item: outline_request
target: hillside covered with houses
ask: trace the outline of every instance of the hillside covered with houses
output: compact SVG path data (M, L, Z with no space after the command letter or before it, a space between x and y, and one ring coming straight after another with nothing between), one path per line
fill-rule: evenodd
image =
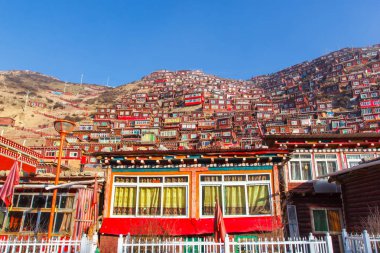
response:
M9 74L3 73L3 97L8 92L15 97L4 99L3 108L19 107L18 111L8 109L1 112L0 124L6 136L39 152L47 159L55 160L59 139L52 127L52 122L59 117L76 121L77 126L74 132L69 136L67 146L68 166L73 160L78 168L80 161L85 162L84 154L103 151L170 150L227 149L235 148L246 149L265 147L264 137L272 135L329 134L345 134L375 132L380 132L380 99L379 95L380 73L380 44L364 48L345 48L310 61L303 62L272 74L253 77L248 80L238 80L223 78L205 73L199 70L156 71L135 82L114 88L99 86L69 84L32 72L13 72ZM30 90L39 82L38 89L33 89L34 94L22 91L22 87L26 87ZM46 90L52 81L60 85ZM17 93L9 89L11 83ZM29 83L28 74L33 75Z
M260 146L263 135L286 134L311 134L330 133L345 134L367 132L380 132L380 110L379 88L380 80L380 45L366 48L347 48L334 52L311 61L298 64L273 74L254 77L249 80L233 80L206 74L201 71L182 70L176 71L160 70L143 77L134 88L124 92L119 92L123 87L115 88L112 93L108 92L107 96L113 93L114 102L109 106L98 106L91 120L81 122L74 134L77 138L76 143L91 152L98 151L105 146L114 150L189 149L226 148L249 148Z

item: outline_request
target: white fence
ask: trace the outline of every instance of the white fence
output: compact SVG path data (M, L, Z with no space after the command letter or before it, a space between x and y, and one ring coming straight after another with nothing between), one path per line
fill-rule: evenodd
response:
M0 240L0 252L3 253L67 253L94 253L96 249L97 245L97 235L90 239L84 234L81 240L61 239L57 238L53 238L49 241L32 239L22 240L14 239Z
M203 238L194 238L191 240L183 240L183 238L157 239L134 239L128 236L124 238L120 235L118 242L118 249L117 253L136 253L140 252L153 253L246 253L250 252L255 253L333 253L333 249L331 237L328 233L325 238L316 238L311 235L307 238L299 238L286 240L274 239L261 239L257 240L251 239L242 239L235 241L231 241L227 235L224 242L214 242L213 239Z
M348 234L345 229L343 229L342 234L342 238L344 246L344 252L347 253L379 253L380 251L380 235L375 236L375 235L370 236L365 229L362 233L363 234Z

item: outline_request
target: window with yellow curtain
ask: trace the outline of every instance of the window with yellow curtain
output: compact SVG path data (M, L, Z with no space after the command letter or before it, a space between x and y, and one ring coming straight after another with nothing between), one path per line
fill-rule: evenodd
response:
M116 187L115 189L113 214L123 215L134 215L136 212L136 187Z
M138 213L140 215L161 215L161 188L159 187L141 187L140 186L139 191Z
M242 215L246 214L245 192L245 187L244 185L242 186L225 186L224 190L224 194L225 202L224 200L225 214L228 215Z
M247 185L248 191L248 200L249 214L252 215L266 214L270 214L271 211L270 208L269 189L269 185L249 185L248 187Z
M188 176L176 176L172 175L168 176L147 176L116 176L114 179L113 204L113 215L146 216L187 216L188 186L189 188Z
M221 200L221 186L203 186L202 189L202 214L205 215L213 215L215 210L215 205L216 199Z
M200 186L202 199L201 208L202 212L201 214L205 216L214 216L215 202L218 198L224 215L232 216L253 215L266 215L271 214L270 187L270 175L266 173L257 173L253 174L237 174L215 175L200 175Z
M178 187L172 186L174 187L164 187L163 211L163 216L181 215L186 215L186 187Z

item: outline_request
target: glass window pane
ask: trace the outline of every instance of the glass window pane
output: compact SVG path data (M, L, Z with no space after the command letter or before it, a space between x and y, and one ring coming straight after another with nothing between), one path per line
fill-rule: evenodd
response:
M37 228L38 232L48 232L48 226L50 218L50 213L48 212L42 212L40 215L38 223L38 227Z
M203 186L202 189L202 214L205 215L214 215L215 205L216 199L221 200L221 186Z
M188 182L188 177L166 177L165 180L165 182L170 183L186 182Z
M32 206L34 208L44 208L46 203L46 196L39 195L35 195L33 199Z
M20 195L19 198L18 207L30 207L31 205L32 200L33 196L31 195Z
M135 215L136 213L136 187L116 187L115 189L114 204L113 214L120 215Z
M328 232L328 229L326 211L324 210L313 210L314 228L316 233L317 232Z
M7 225L5 229L6 232L19 232L21 225L22 218L23 214L23 212L16 211L13 211L9 212L7 220Z
M349 162L349 167L353 167L359 165L359 162Z
M212 182L218 181L222 181L222 176L201 176L201 181Z
M244 175L228 175L224 176L224 181L246 181L246 176Z
M56 216L54 227L54 233L70 233L71 218L71 214L69 213L57 213Z
M245 187L243 186L225 186L225 196L224 204L225 214L228 215L242 215L246 214L245 192Z
M74 197L72 196L61 196L61 198L59 208L65 208L69 209L73 207Z
M160 215L161 213L161 188L157 187L141 187L139 190L139 203L138 208L139 206L138 214L141 215Z
M17 205L18 202L19 196L18 194L15 194L13 198L13 206L16 207L17 207L18 203Z
M338 210L327 210L328 221L329 227L329 231L332 232L341 232L342 229L341 224L340 214Z
M47 208L51 208L52 202L52 196L50 195L51 196L47 196L46 207Z
M142 183L161 183L162 181L162 177L140 177L139 182Z
M312 163L303 161L301 163L302 176L302 180L310 180L312 179L312 175L311 164Z
M163 211L163 215L173 216L180 215L186 215L186 187L165 187L164 190Z
M337 171L337 165L336 161L328 161L327 163L328 169L328 173L332 173Z
M271 210L270 206L269 191L269 186L267 185L250 185L252 186L248 186L248 196L249 214L252 215L266 214L270 214Z
M4 223L5 215L6 217L6 212L4 211L0 211L0 231L2 228Z
M328 174L326 162L324 161L317 161L317 170L318 176L320 176Z
M301 180L300 165L301 164L297 161L292 161L291 164L291 179L294 180Z
M24 217L23 227L22 231L36 231L37 227L36 227L37 225L38 213L25 213L25 219Z

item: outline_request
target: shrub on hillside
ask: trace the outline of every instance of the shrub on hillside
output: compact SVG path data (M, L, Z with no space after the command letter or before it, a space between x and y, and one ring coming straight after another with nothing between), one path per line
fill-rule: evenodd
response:
M64 109L65 108L64 105L58 102L56 102L53 107L53 109Z

